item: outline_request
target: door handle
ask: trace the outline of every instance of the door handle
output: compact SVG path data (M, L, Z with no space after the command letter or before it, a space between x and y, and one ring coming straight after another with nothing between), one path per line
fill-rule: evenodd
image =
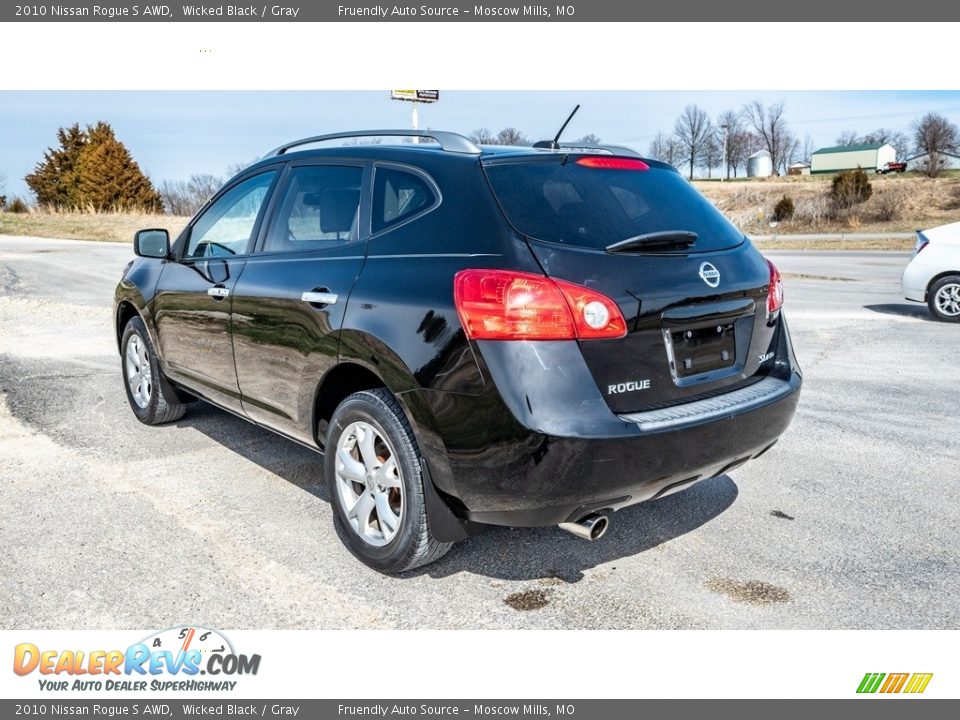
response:
M217 299L222 299L228 297L231 291L227 288L221 287L212 287L207 290L207 294Z
M337 303L338 299L338 295L333 293L321 291L310 291L302 293L301 300L313 305L331 305Z

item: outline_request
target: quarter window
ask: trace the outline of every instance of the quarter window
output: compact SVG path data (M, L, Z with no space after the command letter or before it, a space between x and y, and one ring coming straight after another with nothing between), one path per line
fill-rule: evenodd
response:
M292 169L264 247L264 252L293 252L323 249L337 246L358 238L358 219L362 180L362 168L351 166L301 166Z
M386 229L431 207L436 201L436 195L430 186L424 179L413 173L390 168L377 167L375 173L372 231L376 232Z
M277 171L269 171L245 180L229 190L211 205L192 226L188 243L184 254L184 258L223 257L245 254L258 217Z

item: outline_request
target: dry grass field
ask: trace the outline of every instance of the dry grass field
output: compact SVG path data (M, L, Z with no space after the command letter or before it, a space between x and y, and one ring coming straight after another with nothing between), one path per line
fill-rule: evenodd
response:
M166 228L174 238L188 222L190 218L166 215L125 212L98 213L88 212L48 212L34 211L20 214L0 211L0 234L33 236L49 238L95 240L113 242L132 242L134 231L145 228Z
M726 182L710 181L695 181L694 185L722 210L735 224L749 234L854 233L906 232L960 220L960 177L955 176L932 179L908 174L904 175L870 175L873 193L867 201L849 211L836 211L828 196L833 176L798 176ZM795 214L792 220L771 225L774 207L783 196L791 197L795 206Z

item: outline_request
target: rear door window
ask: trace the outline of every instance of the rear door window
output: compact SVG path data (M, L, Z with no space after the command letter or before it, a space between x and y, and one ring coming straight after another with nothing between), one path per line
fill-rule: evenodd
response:
M426 211L434 206L438 199L432 187L424 178L412 172L389 167L377 166L375 170L372 227L374 233L387 229Z
M678 230L695 232L698 236L693 251L711 251L736 246L743 241L743 234L677 172L653 166L646 170L601 168L578 165L575 156L553 155L531 161L494 162L484 167L495 194L508 220L521 233L536 240L600 249L626 239L649 233Z
M298 166L291 169L276 210L264 246L263 252L297 252L330 248L358 239L359 214L363 169L357 166Z

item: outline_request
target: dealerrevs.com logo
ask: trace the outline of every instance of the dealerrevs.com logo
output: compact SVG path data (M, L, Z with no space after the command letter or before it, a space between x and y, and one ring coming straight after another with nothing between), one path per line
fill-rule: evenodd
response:
M875 693L888 694L920 694L924 692L933 677L932 673L868 673L864 675L857 689L857 694L871 694Z
M167 691L233 691L238 683L234 677L257 674L261 659L259 654L237 654L230 642L219 631L193 626L166 629L150 635L122 650L46 649L31 643L20 643L15 646L13 669L17 675L26 677L36 674L40 689L44 691L101 691L140 692L148 690Z

